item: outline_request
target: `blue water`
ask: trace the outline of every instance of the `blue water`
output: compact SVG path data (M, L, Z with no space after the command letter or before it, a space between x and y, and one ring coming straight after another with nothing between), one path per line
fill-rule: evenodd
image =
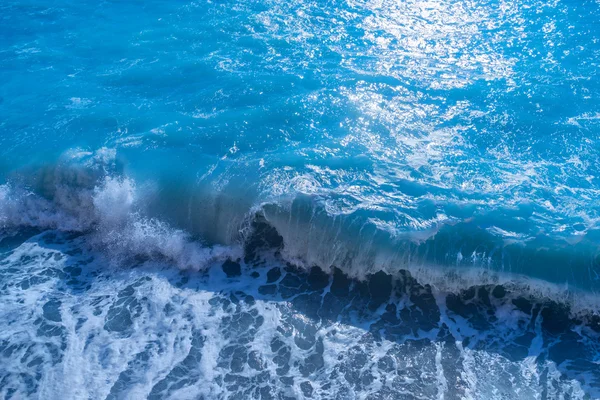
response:
M600 398L600 56L600 2L587 0L447 1L156 1L5 1L0 4L0 398L340 398L474 398Z

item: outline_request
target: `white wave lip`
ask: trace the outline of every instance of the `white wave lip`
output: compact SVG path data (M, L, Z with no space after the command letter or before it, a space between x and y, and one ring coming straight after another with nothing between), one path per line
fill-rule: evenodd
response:
M52 229L90 234L88 243L93 246L107 248L112 260L118 262L130 259L137 256L167 258L176 264L179 268L200 269L215 261L240 258L241 248L234 246L204 246L198 241L193 239L184 231L176 229L157 219L144 217L138 210L138 199L136 195L136 186L132 179L106 176L93 188L69 185L58 180L53 188L52 201L33 192L6 184L0 186L0 227L15 228L26 226L42 229Z

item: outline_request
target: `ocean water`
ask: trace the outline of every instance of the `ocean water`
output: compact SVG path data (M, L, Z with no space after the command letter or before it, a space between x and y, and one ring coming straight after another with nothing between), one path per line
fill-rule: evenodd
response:
M0 399L600 399L600 3L596 0L437 1L417 0L279 0L123 1L5 0L0 3Z

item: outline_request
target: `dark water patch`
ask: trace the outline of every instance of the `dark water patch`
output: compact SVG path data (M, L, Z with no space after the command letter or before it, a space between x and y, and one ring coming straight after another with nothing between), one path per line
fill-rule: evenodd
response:
M242 275L241 274L241 267L239 263L231 260L228 260L223 263L222 268L225 273L228 277L233 277Z

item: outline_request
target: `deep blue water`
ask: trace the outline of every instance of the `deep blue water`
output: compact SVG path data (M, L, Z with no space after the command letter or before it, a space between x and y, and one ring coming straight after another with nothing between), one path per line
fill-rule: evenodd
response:
M168 398L511 399L600 398L600 2L584 0L450 1L383 0L309 1L6 1L0 5L0 398Z

